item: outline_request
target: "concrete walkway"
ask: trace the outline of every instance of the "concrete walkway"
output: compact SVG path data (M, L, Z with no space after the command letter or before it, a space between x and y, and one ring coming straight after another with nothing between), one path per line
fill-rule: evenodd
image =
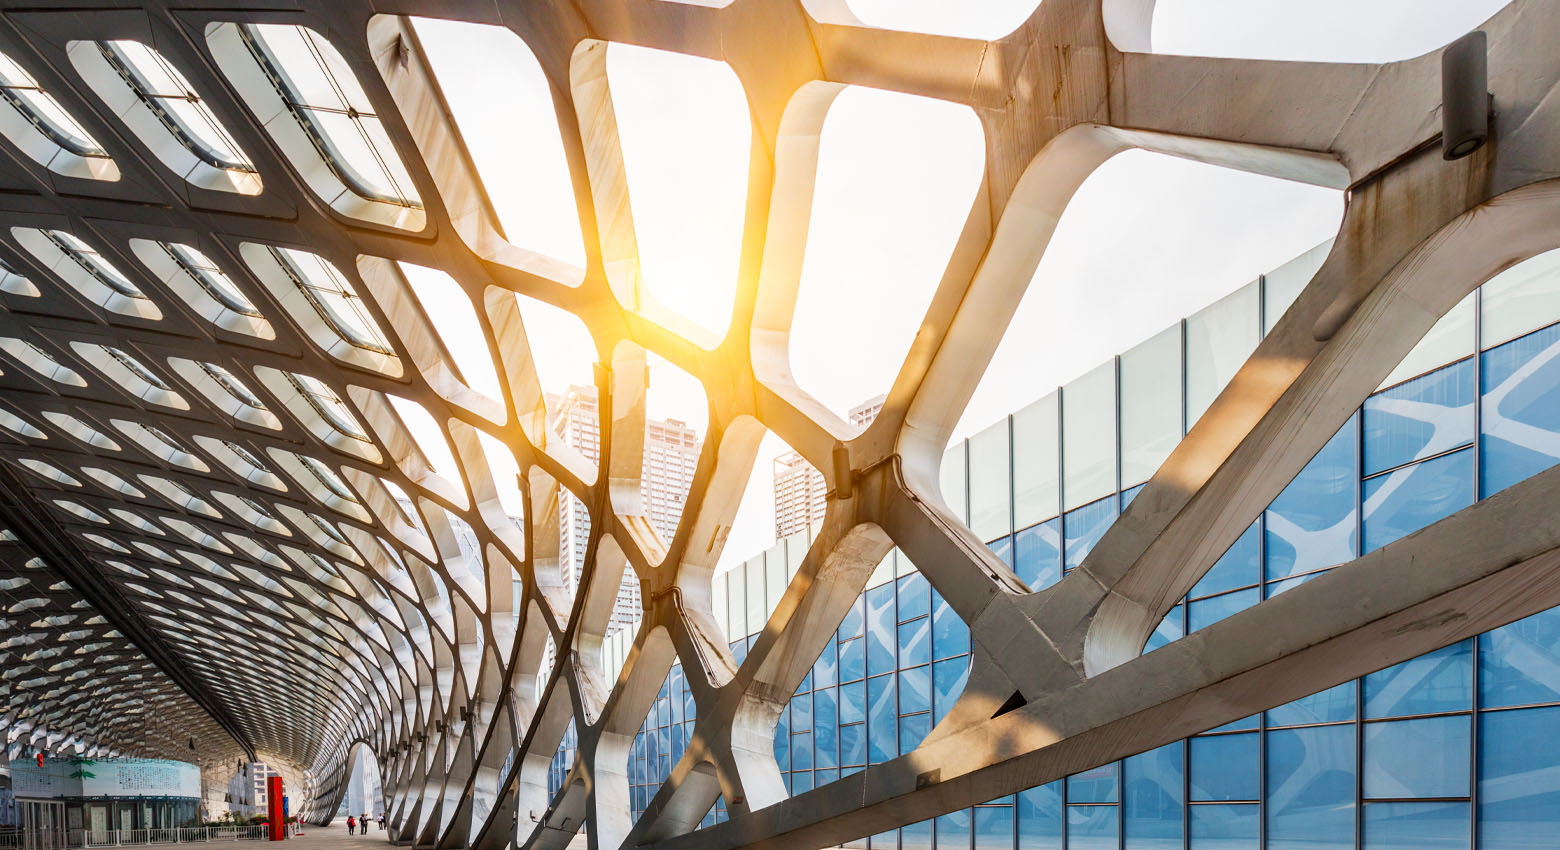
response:
M389 845L386 832L374 826L367 835L348 835L345 818L335 820L323 827L307 825L302 835L289 838L284 846L288 850L365 850ZM588 845L586 836L582 831L568 846L568 850L584 850ZM264 850L263 846L251 850ZM211 842L215 845L224 842Z
M339 818L324 826L306 825L302 835L292 837L287 845L292 850L349 850L349 848L378 848L389 845L388 833L375 824L368 834L348 835L345 818Z

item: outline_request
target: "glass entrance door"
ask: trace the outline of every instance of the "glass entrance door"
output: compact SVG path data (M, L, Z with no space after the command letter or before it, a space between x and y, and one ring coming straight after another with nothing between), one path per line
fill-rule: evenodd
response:
M20 816L22 850L63 850L67 845L65 831L65 818L64 803L55 801L17 800L17 809Z

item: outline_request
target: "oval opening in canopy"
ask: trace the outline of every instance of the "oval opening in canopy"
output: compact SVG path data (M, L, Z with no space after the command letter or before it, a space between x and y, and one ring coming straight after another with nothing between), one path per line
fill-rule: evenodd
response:
M1348 63L1384 63L1413 58L1443 46L1479 26L1511 1L1501 0L1311 0L1301 3L1271 0L1150 0L1151 16L1147 37L1151 52L1214 57ZM1113 41L1124 50L1142 50L1124 43L1126 37L1110 24L1116 8L1144 7L1144 0L1106 0L1107 26Z
M789 340L790 367L797 385L845 420L861 402L889 391L909 351L968 216L984 172L984 140L980 122L969 107L944 101L852 86L840 92L829 107L819 138L815 185Z
M746 199L751 130L746 98L735 72L725 62L622 44L609 44L605 63L637 249L635 279L613 281L620 299L628 298L627 306L671 327L706 348L713 348L724 337L731 318L736 291Z

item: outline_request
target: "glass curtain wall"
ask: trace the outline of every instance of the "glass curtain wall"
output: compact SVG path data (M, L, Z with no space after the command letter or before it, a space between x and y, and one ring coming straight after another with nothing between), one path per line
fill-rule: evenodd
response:
M926 822L851 842L851 847L980 850L1135 850L1536 848L1560 845L1560 611L1553 609L1359 679L1161 748ZM1397 539L1560 462L1560 322L1560 251L1530 260L1491 280L1443 320L1220 559L1160 626L1144 651L1164 645ZM1052 584L1082 559L1215 395L1198 381L1227 381L1318 262L1310 256L1263 279L951 449L943 467L943 497L1034 590ZM885 560L783 713L775 734L775 756L793 795L913 750L957 698L970 668L968 628L897 551ZM697 718L679 668L673 668L630 753L629 772L636 818L679 758ZM767 570L793 574L807 542L785 542L717 581L717 599L740 662L784 587ZM704 824L725 818L718 802Z

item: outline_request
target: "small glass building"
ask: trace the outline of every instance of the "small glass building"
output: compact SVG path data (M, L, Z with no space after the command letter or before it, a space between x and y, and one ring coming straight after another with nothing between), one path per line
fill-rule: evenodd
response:
M104 759L47 757L41 767L30 761L12 762L11 769L16 825L27 831L87 830L92 841L109 841L111 832L196 826L201 822L201 773L197 765L171 760L145 759Z

